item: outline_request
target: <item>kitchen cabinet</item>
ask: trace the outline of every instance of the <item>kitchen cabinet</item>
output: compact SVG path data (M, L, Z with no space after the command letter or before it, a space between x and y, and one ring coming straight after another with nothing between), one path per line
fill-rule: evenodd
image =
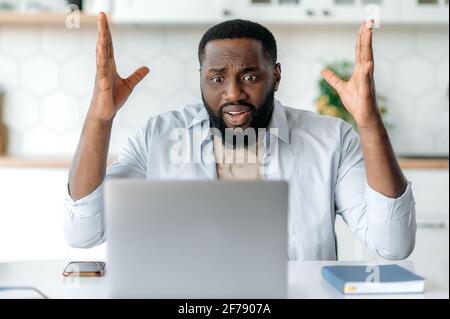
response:
M116 23L128 24L155 23L168 24L191 23L215 23L225 18L233 16L235 5L233 0L195 0L191 1L179 0L167 0L163 1L157 0L115 0L113 8L113 21Z
M448 0L311 0L168 0L164 1L154 0L115 0L113 8L113 21L120 24L150 24L154 23L171 24L189 23L198 24L213 24L227 19L240 18L252 20L268 24L355 24L372 17L381 24L415 24L432 23L443 24L448 23Z
M404 23L449 23L449 0L401 0L402 10L401 21Z
M317 22L321 18L320 5L320 1L316 0L241 0L236 6L234 11L239 18L247 19L265 23L297 23L301 21L310 23Z
M327 18L330 22L339 23L359 23L364 20L373 19L381 24L386 23L394 23L399 21L401 16L401 1L383 0L321 0L320 9L322 13L326 13Z
M8 167L2 167L2 161L0 158L0 262L36 259L95 260L102 260L106 255L105 244L88 250L71 248L66 243L63 232L63 205L68 175L68 169L63 167L65 163L50 162L47 168L38 167L33 164L40 164L36 162L27 163L26 168L20 167L12 167L14 163L3 163Z

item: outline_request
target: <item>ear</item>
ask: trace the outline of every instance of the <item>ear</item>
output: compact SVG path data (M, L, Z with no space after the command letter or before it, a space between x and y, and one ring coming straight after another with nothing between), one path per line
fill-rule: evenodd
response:
M277 63L274 68L274 85L275 91L279 91L278 90L281 80L281 64L279 63Z

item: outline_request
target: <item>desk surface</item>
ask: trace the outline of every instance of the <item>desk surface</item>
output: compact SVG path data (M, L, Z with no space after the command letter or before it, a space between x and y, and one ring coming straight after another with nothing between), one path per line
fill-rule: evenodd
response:
M340 298L416 298L420 299L427 298L435 299L440 298L449 299L449 262L427 262L421 263L401 262L400 265L426 278L426 293L417 295L385 295L349 297L342 295L321 278L321 267L327 265L351 265L364 264L359 262L330 262L309 261L305 262L288 262L288 297L295 299L312 298L324 299L329 298L333 299ZM8 263L0 263L0 287L11 286L32 286L40 290L50 298L97 299L107 298L107 277L97 278L66 278L61 275L67 261L30 261L30 262Z

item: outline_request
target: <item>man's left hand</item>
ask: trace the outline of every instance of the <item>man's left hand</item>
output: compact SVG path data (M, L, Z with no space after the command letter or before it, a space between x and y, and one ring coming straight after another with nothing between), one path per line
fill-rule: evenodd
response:
M336 90L340 97L342 102L347 110L353 117L357 125L361 129L369 129L377 126L382 123L381 115L377 103L374 76L374 61L372 44L374 20L371 20L362 24L359 30L356 43L355 58L355 67L352 75L349 81L344 81L332 71L329 69L323 69L322 74L323 78Z

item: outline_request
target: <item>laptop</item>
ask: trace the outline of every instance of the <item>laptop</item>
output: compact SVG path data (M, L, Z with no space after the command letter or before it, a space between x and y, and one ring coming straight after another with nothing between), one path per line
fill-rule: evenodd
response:
M109 298L194 299L281 299L287 297L287 232L288 186L287 182L269 181L165 181L109 180L105 186L105 214L107 246L107 272Z

